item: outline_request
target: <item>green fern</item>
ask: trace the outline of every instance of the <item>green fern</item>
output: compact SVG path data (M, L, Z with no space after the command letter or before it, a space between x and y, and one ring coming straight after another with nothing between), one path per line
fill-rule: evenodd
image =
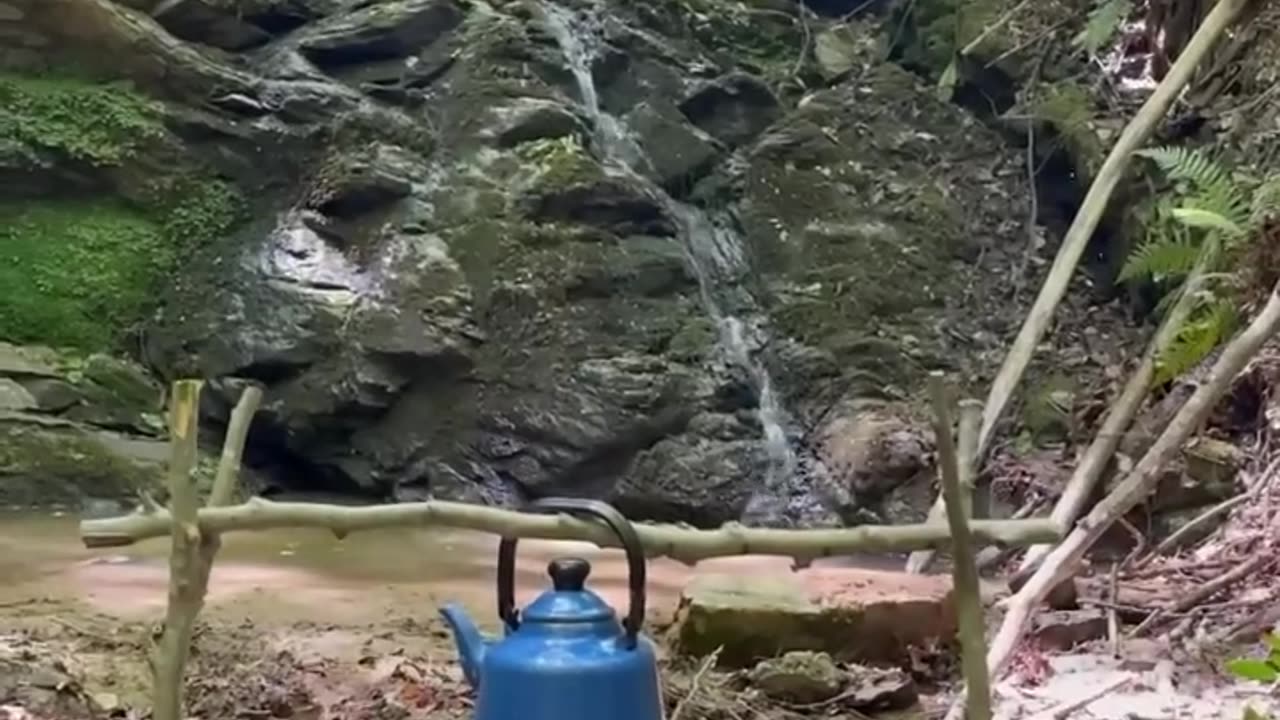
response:
M1201 187L1230 182L1230 177L1218 164L1197 150L1181 147L1163 146L1135 151L1136 155L1150 159L1172 180L1185 180Z
M1158 198L1149 221L1147 239L1128 256L1118 278L1125 282L1148 277L1156 281L1183 280L1199 265L1205 274L1195 292L1187 320L1178 328L1169 344L1158 351L1155 383L1167 382L1190 370L1234 332L1237 318L1224 281L1230 281L1230 274L1221 272L1232 250L1256 231L1268 208L1280 207L1280 182L1266 191L1262 185L1250 195L1228 171L1199 150L1174 147L1160 147L1138 151L1138 155L1149 159L1176 185L1167 196ZM1164 315L1180 293L1175 291L1166 295L1156 310Z
M1085 26L1074 39L1076 45L1092 55L1096 54L1106 45L1132 12L1132 0L1098 0L1090 12Z
M1175 379L1192 369L1235 331L1239 320L1233 303L1226 299L1212 298L1200 307L1179 330L1171 342L1158 353L1154 383L1159 384Z
M1181 238L1168 235L1150 237L1133 251L1126 260L1118 276L1119 281L1126 282L1146 277L1159 281L1169 277L1184 277L1191 271L1200 255L1202 249L1191 238L1190 233L1181 233Z

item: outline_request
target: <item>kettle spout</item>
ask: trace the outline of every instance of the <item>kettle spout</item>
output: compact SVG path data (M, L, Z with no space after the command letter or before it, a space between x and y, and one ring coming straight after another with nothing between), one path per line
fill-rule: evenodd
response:
M440 609L440 613L452 631L459 654L459 659L466 680L475 690L480 687L482 662L488 645L478 627L465 611L457 603L451 603Z

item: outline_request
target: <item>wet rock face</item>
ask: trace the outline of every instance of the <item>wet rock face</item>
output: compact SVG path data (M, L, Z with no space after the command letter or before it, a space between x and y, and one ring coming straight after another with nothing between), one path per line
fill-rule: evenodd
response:
M406 499L430 496L496 503L552 494L603 496L633 516L713 525L738 518L762 483L768 461L753 380L721 346L721 331L709 317L678 196L715 204L733 242L701 250L719 263L708 290L738 312L763 320L773 339L759 350L781 395L787 433L810 436L812 467L826 466L855 503L873 503L926 466L927 445L900 415L822 415L831 398L907 396L925 365L952 363L957 341L1002 329L982 318L966 318L945 335L934 320L939 309L959 305L993 267L974 265L1020 231L1002 204L1016 187L1016 161L956 109L936 102L928 88L888 66L814 94L794 108L776 80L796 65L791 23L761 25L766 34L685 32L682 6L607 7L602 22L575 29L595 58L586 64L594 93L576 86L572 55L550 30L542 4L522 2L254 0L236 14L221 0L186 0L149 21L99 23L97 33L58 40L81 51L115 47L126 73L186 113L191 148L251 176L279 141L290 143L290 162L270 164L275 182L253 195L251 218L222 243L195 251L146 332L146 358L165 374L252 378L267 389L253 445L318 485ZM66 405L64 388L48 383L0 390L9 403ZM64 33L52 13L28 0L12 0L24 32ZM212 384L211 417L216 421L235 397ZM637 149L632 173L608 158L625 142ZM0 144L0 184L30 159L6 156ZM865 59L851 49L840 57L840 72ZM84 0L86 18L109 0ZM990 159L970 181L973 157ZM195 43L226 52L189 53ZM169 70L156 77L156 54Z

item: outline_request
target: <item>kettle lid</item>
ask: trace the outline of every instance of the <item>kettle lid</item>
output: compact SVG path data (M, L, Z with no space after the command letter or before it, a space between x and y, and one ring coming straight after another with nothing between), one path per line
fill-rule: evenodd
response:
M548 564L548 572L553 584L552 589L543 593L521 612L522 622L570 623L597 622L613 619L615 615L614 610L595 593L585 588L585 582L592 568L586 559L574 557L555 558Z

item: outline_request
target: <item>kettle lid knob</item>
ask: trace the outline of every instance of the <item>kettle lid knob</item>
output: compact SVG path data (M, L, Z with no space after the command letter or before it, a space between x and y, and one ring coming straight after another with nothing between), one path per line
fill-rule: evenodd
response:
M591 571L591 567L588 561L582 558L572 557L554 558L548 565L548 573L552 581L554 590L558 592L579 592L584 590L585 582Z

